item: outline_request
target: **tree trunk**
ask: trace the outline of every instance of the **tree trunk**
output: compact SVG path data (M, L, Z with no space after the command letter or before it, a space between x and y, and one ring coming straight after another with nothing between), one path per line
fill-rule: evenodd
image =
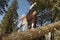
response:
M54 29L52 29L51 34L51 39L49 40L54 40ZM53 23L56 17L54 16L51 21L51 23Z
M60 28L60 21L54 23L52 23L48 25L37 28L24 31L17 33L18 32L10 34L8 37L4 38L6 40L32 40L38 38L39 38L43 35L47 34L47 33L52 31L52 29L56 28Z

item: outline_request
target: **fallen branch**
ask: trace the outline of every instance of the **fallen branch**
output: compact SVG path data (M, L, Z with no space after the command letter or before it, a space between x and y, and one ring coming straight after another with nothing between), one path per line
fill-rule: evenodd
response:
M60 28L60 21L54 23L52 23L45 26L38 27L38 28L28 30L21 32L17 33L19 32L13 33L7 37L6 36L5 40L32 40L38 38L39 38L43 35L44 35L49 32L53 30L55 28Z

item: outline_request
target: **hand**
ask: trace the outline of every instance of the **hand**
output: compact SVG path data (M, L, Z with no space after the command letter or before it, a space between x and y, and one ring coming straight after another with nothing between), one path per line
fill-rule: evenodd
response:
M35 2L30 6L30 10L38 3L36 2Z
M36 5L38 3L36 2L33 4Z

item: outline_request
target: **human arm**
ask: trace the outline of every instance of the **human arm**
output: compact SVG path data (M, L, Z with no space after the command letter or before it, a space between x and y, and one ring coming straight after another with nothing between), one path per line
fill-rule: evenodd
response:
M35 1L30 7L29 9L31 10L37 3Z
M16 24L20 21L24 19L26 17L22 17L20 18L16 21L13 23Z

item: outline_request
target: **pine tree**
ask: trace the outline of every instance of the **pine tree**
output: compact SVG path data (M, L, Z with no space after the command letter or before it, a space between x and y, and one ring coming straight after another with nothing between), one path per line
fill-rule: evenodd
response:
M14 24L14 20L17 20L18 16L17 12L17 8L18 4L17 6L17 0L14 0L11 5L8 9L8 10L3 18L2 25L1 24L2 32L3 33L9 34L13 32L14 28L16 28L16 25L18 24Z

